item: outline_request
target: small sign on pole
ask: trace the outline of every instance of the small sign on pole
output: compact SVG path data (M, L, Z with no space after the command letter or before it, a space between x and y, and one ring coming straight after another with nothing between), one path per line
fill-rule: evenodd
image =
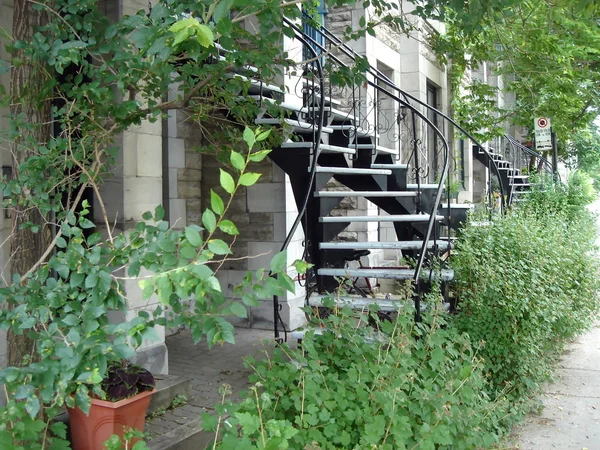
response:
M552 136L550 119L541 117L534 119L535 141L536 150L539 151L551 150L553 148L552 143Z

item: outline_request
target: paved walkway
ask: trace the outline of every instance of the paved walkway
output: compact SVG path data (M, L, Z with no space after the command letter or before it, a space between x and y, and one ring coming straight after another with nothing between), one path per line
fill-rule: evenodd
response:
M257 357L263 356L265 351L273 346L273 331L236 328L236 345L226 344L222 346L217 346L209 350L205 342L194 345L189 331L184 331L167 338L169 357L170 374L192 378L192 396L186 405L167 412L163 415L147 421L146 431L153 439L182 425L197 420L203 411L214 411L214 405L221 401L218 390L222 384L231 384L234 398L248 386L248 377L251 371L244 367L243 359L251 355Z
M521 425L515 428L514 433L515 448L523 450L544 450L548 449L569 450L600 450L600 327L592 330L570 345L560 361L558 375L556 381L545 388L542 400L544 407L540 415L532 415Z

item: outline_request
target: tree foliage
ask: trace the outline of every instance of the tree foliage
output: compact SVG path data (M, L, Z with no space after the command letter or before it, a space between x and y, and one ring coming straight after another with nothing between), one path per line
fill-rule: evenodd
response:
M462 83L465 69L476 69L484 62L491 63L490 76L501 76L503 82L495 89L513 93L516 97L514 104L509 104L499 110L493 108L486 113L487 121L503 126L507 121L511 124L531 128L533 117L551 117L554 131L565 141L572 131L586 127L597 114L600 103L599 81L600 29L598 25L600 9L594 1L561 0L557 2L540 1L488 2L493 12L483 15L475 28L464 27L464 10L454 8L446 13L447 33L436 38L434 44L438 52L442 57L452 61L456 86ZM481 123L476 121L471 128L474 132ZM494 92L482 98L489 98L498 93ZM467 119L478 119L473 114Z

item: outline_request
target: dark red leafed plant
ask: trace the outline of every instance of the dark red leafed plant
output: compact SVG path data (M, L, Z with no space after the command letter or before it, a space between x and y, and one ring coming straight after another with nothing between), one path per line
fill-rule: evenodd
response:
M102 388L106 394L106 400L115 402L132 397L140 393L154 389L155 385L155 380L152 374L141 366L124 361L124 362L113 363L109 366L107 375L102 382Z

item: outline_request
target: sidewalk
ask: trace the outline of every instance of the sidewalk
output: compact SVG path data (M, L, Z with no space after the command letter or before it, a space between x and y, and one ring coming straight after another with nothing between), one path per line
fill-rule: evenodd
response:
M240 392L249 386L248 377L252 371L244 366L243 359L248 356L259 358L264 357L264 352L273 348L273 332L264 330L236 328L236 345L227 344L208 349L205 340L197 345L193 344L190 331L183 331L167 338L169 356L170 374L190 378L192 382L192 395L186 405L147 420L145 432L149 433L151 449L154 440L170 433L182 433L177 428L189 426L193 428L199 423L202 412L214 413L214 405L220 402L219 387L223 384L231 385L233 395L231 399L239 398ZM190 447L196 450L203 448L196 446Z
M544 450L548 449L569 450L600 450L600 327L596 327L568 347L567 351L560 360L556 381L545 388L542 400L544 408L540 415L533 415L527 418L524 423L516 427L513 433L513 449L528 450Z

